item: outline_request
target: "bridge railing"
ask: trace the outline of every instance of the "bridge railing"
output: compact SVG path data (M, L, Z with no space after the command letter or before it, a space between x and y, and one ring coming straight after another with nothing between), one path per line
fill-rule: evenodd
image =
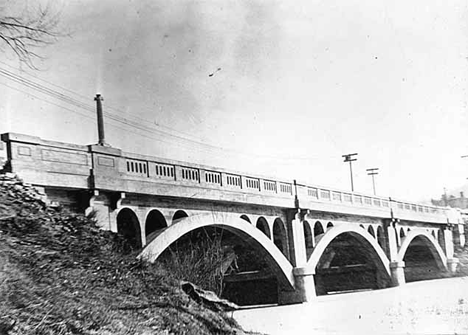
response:
M330 206L335 205L341 205L345 207L354 208L354 213L359 214L359 209L366 210L364 209L372 210L377 215L386 213L387 217L403 218L417 220L429 220L434 222L443 223L447 222L448 208L397 200L388 197L384 197L334 189L320 186L312 186L304 184L296 184L297 192L300 203L305 203L308 207L312 203L317 202L323 205L330 204ZM352 208L348 211L352 213Z
M435 222L446 222L447 209L445 208L402 201L389 198L335 189L326 187L295 183L273 178L243 173L207 166L149 156L123 152L119 149L93 145L83 146L43 140L39 138L25 135L8 133L2 135L2 140L7 143L9 165L13 172L18 172L28 182L60 187L89 188L160 195L197 197L203 199L217 199L290 208L294 208L296 196L301 208L324 209L337 212L346 211L352 214L374 215L384 217L393 216L403 218L431 220ZM193 193L193 187L197 187L199 191Z
M233 172L222 169L183 162L179 162L158 158L135 158L134 155L128 156L123 153L122 159L124 163L121 166L120 173L125 176L131 178L157 180L163 180L169 182L197 185L201 187L216 188L227 188L233 190L241 190L246 192L282 195L292 199L294 195L293 192L293 184L285 181Z
M202 187L234 190L244 193L277 196L291 200L296 196L300 203L307 206L311 203L336 205L337 211L341 211L344 207L353 208L348 212L357 214L372 211L376 215L390 217L392 211L395 217L430 220L437 222L446 222L446 208L395 200L391 198L346 191L320 186L314 186L303 184L296 184L275 179L255 176L205 166L151 158L144 160L136 161L131 158L125 157L127 170L122 172L127 173L130 177L136 174L127 168L133 164L137 167L137 174L144 175L145 178L155 178L164 179L176 183L180 182L187 185L198 185ZM140 164L149 168L140 168ZM333 206L329 206L328 210L333 210ZM292 200L289 205L293 205Z

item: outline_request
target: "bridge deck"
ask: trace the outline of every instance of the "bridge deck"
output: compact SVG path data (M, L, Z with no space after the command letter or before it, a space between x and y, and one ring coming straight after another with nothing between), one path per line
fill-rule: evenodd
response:
M298 201L300 208L320 211L388 218L394 217L405 220L444 224L449 223L458 223L458 217L445 208L414 203L376 196L311 185L250 174L241 173L213 167L124 152L118 149L94 145L87 146L48 141L35 137L19 134L7 133L2 135L2 140L7 143L8 165L9 170L16 173L28 183L50 187L84 189L91 189L207 200L214 201L231 202L287 208L295 208Z

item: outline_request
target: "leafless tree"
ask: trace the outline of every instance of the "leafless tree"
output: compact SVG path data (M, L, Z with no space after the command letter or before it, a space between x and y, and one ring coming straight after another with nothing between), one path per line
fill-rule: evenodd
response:
M18 3L12 5L13 1L7 1L6 5L0 6L0 46L3 50L6 48L15 53L20 62L25 64L31 68L36 69L34 61L43 58L35 51L38 47L42 47L54 43L58 37L63 35L58 29L59 17L59 13L52 10L50 4L43 7L37 5L32 8L26 4L24 7L16 11L11 9L12 6L18 8Z

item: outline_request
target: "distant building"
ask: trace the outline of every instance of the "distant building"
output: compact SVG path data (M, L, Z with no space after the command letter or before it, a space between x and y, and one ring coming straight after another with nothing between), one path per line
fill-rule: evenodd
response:
M458 197L451 195L443 194L439 200L431 199L431 203L437 206L450 207L459 210L464 222L464 226L463 225L459 225L457 229L454 230L454 238L460 246L465 246L465 241L464 228L465 225L468 229L468 198L465 196L463 191L460 191Z
M464 196L464 192L460 192L458 197L457 197L453 195L445 195L447 194L442 195L440 200L436 200L432 199L431 202L433 205L440 206L448 206L454 208L464 209L468 209L468 198Z

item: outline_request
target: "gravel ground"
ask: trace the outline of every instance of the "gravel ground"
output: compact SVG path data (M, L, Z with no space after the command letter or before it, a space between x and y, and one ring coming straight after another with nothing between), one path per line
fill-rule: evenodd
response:
M381 290L318 297L314 303L253 309L236 311L233 316L244 329L257 331L269 334L397 334L468 334L468 277L462 277L410 283L400 287Z

